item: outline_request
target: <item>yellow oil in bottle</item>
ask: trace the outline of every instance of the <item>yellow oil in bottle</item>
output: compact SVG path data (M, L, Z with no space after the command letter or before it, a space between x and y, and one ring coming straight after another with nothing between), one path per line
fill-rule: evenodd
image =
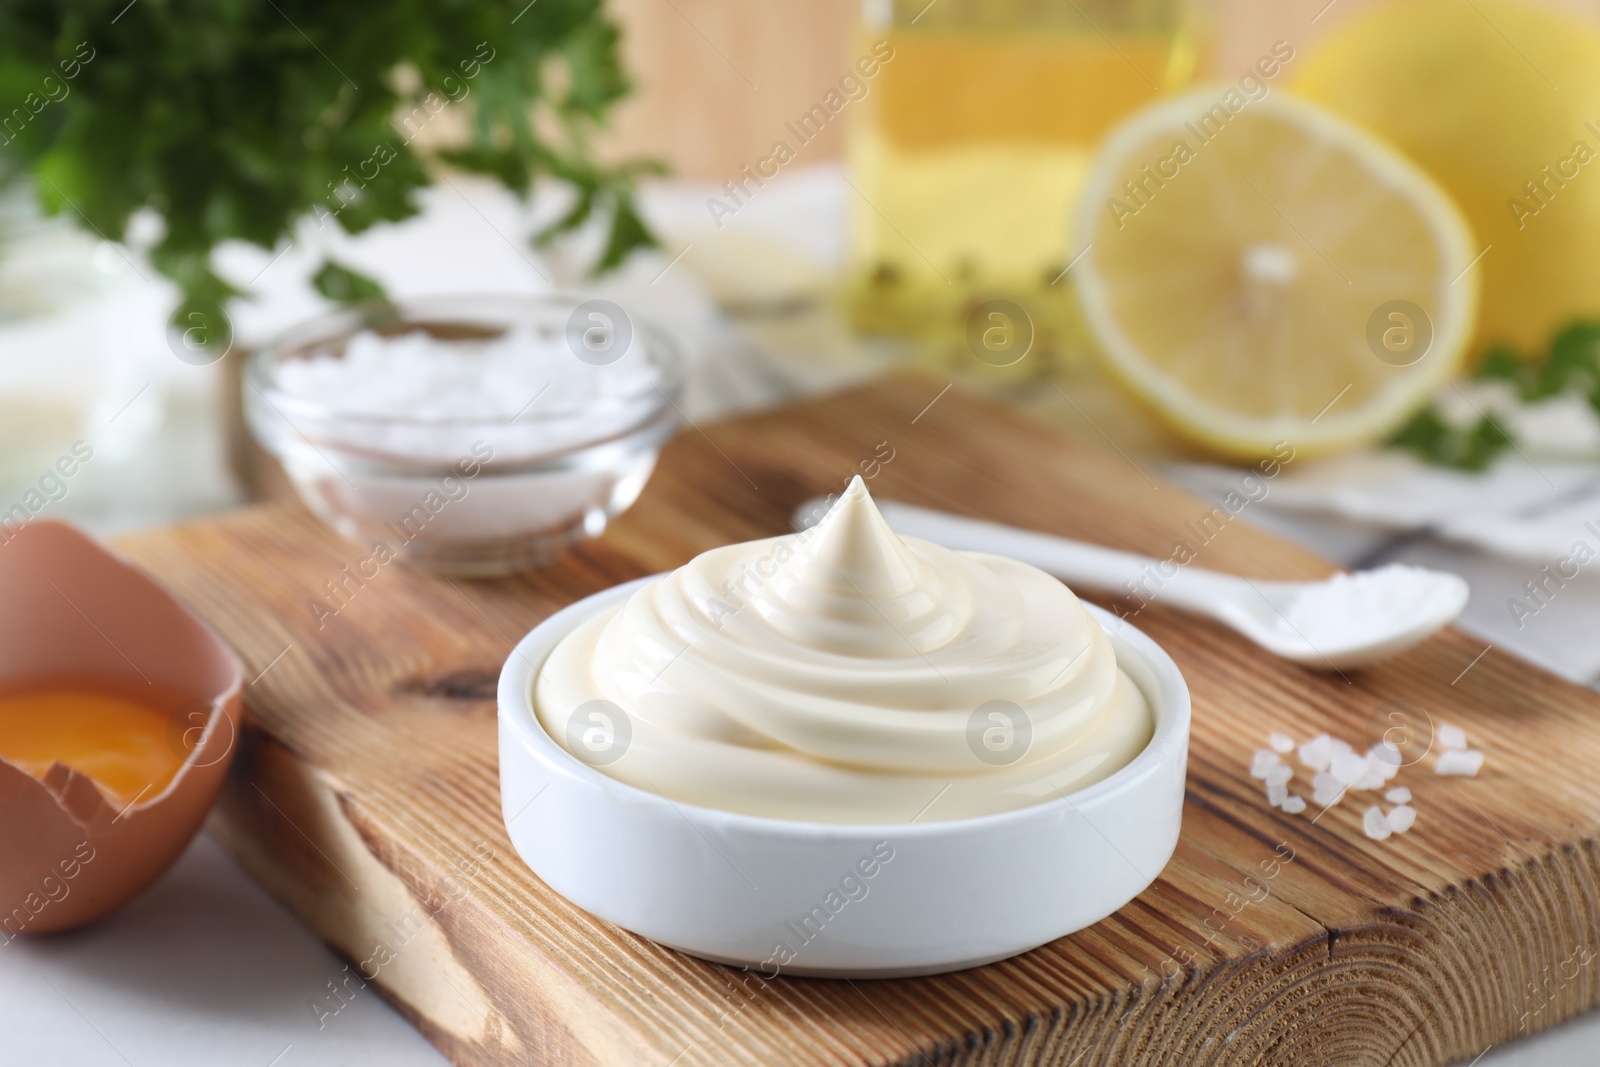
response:
M1063 272L1077 252L1070 233L1079 189L1101 136L1132 110L1190 82L1197 61L1193 6L1177 0L1079 0L1073 4L980 0L914 0L867 10L866 41L886 40L893 50L850 134L849 170L858 195L852 205L850 319L859 331L921 338L936 358L966 358L967 319L980 303L994 298L1014 301L1027 312L1037 333L1035 371L1074 346L1076 316Z

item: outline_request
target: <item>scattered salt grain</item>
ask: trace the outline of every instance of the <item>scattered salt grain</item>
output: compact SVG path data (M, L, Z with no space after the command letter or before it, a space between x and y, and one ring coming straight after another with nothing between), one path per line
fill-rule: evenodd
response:
M1370 763L1380 764L1383 769L1385 780L1393 778L1398 772L1403 762L1403 758L1400 748L1391 742L1387 741L1380 741L1369 748L1367 755Z
M1380 841L1388 838L1392 834L1393 829L1388 819L1377 805L1367 808L1363 816L1363 830L1368 837Z
M1332 738L1326 734L1321 734L1301 745L1298 750L1299 759L1303 765L1315 771L1327 771L1331 757L1331 747Z
M1479 750L1471 750L1459 751L1447 748L1439 754L1435 769L1437 774L1455 776L1476 776L1484 763L1484 753Z
M1379 806L1368 807L1362 816L1366 835L1378 841L1413 828L1418 814L1411 804L1414 792L1406 786L1387 787L1406 764L1401 747L1382 739L1360 754L1350 743L1324 732L1295 747L1290 735L1275 730L1267 736L1269 748L1254 751L1251 774L1264 782L1269 804L1293 815L1314 804L1325 810L1339 803L1349 791L1383 792L1383 799L1394 806L1386 815ZM1439 775L1476 776L1486 759L1482 751L1466 748L1466 733L1459 727L1444 723L1434 732L1439 748L1434 768ZM1295 776L1293 768L1279 757L1295 751L1301 764L1313 772L1310 798L1288 794L1288 786Z
M1359 790L1376 790L1383 787L1392 775L1387 770L1387 765L1377 758L1369 756L1366 760L1366 764L1361 776L1351 783L1352 788Z
M1353 784L1363 777L1367 769L1367 757L1350 752L1336 751L1332 755L1329 771L1339 782L1348 785Z
M1345 785L1328 772L1320 772L1313 778L1313 801L1321 807L1326 808L1338 802L1345 790Z

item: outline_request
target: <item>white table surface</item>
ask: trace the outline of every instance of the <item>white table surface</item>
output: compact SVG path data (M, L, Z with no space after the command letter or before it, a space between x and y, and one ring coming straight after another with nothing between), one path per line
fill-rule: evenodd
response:
M369 990L319 1027L313 1005L344 965L289 914L251 882L213 840L202 834L168 875L134 903L96 926L65 935L12 941L0 950L0 1067L339 1067L435 1065L446 1062L400 1015ZM0 326L0 402L29 388L82 398L80 367L59 381L39 383L37 353L52 329L75 339L64 347L83 352L86 337L117 337L102 357L115 373L89 367L99 392L77 421L42 434L37 446L0 455L0 499L5 500L64 442L80 434L106 447L52 512L105 535L222 509L240 502L222 463L211 372L173 361L161 332L163 282L129 277L119 253L95 252L110 289L42 328ZM836 323L741 332L721 318L693 272L673 269L664 256L611 283L700 340L701 382L690 412L697 418L771 399L779 394L833 386L873 371L872 358L845 351ZM384 277L394 293L530 288L536 271L503 235L532 227L515 202L466 181L455 191L436 194L422 220L379 230L356 246L331 238L341 259ZM790 234L786 277L761 279L776 287L828 274L842 249L842 225L816 225L817 218L841 216L838 173L817 167L773 184L726 234L695 228L705 190L673 189L653 201L663 231L715 276L719 242L731 242L720 267L750 263L750 242ZM303 281L316 259L295 249L275 262L247 250L232 250L235 277L256 277L263 297L240 314L240 334L259 334L316 309ZM1480 1067L1559 1067L1600 1063L1600 1012L1482 1054ZM1345 563L1361 557L1390 536L1373 528L1256 508L1243 515ZM1493 642L1511 638L1535 658L1547 647L1553 667L1566 662L1555 643L1573 633L1600 634L1600 591L1564 602L1566 617L1512 636L1495 610L1463 621ZM1423 538L1406 546L1398 558L1461 570L1477 585L1510 585L1528 569ZM1168 470L1204 493L1206 479ZM453 264L448 283L438 283L439 261ZM1592 683L1585 666L1568 675Z

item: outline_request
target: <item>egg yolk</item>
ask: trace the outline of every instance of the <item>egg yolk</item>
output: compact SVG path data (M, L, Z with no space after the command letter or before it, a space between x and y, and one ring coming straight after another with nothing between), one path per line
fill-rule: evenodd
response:
M183 736L168 737L170 713L106 690L61 687L0 697L0 757L41 778L53 762L59 762L83 774L126 803L157 796L172 779L186 758Z

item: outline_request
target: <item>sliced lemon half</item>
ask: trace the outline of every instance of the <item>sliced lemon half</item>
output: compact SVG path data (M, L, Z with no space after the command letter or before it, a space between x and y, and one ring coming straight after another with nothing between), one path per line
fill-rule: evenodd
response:
M1285 442L1300 453L1322 453L1381 438L1422 405L1459 364L1473 330L1478 288L1472 232L1447 193L1394 149L1313 105L1276 95L1254 100L1227 86L1194 91L1141 111L1108 135L1083 190L1074 239L1081 256L1070 272L1089 329L1113 373L1172 427L1224 453L1244 457L1268 454Z

